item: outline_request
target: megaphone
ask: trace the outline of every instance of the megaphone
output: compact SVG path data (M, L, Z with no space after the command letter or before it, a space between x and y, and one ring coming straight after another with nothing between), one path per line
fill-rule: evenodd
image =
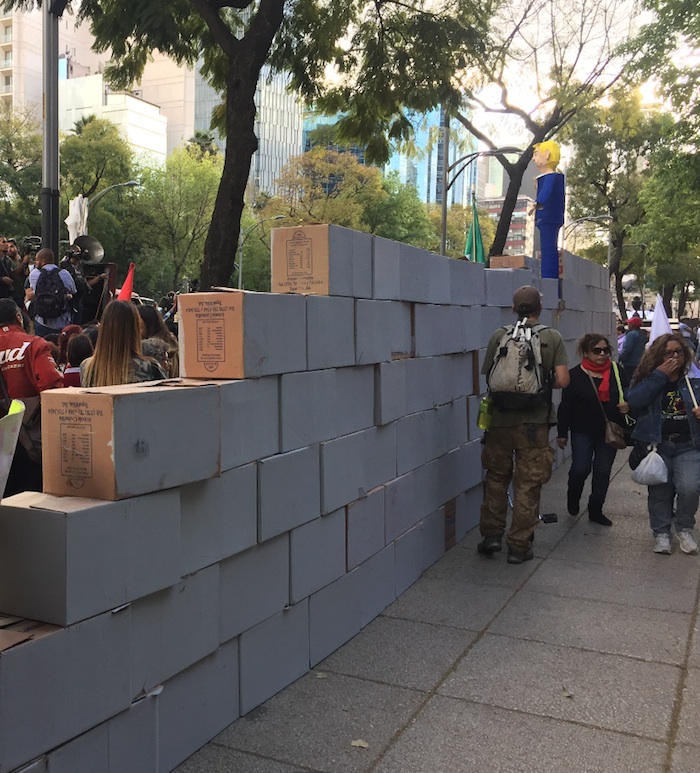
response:
M104 257L104 249L101 243L95 238L89 235L81 235L76 238L74 243L81 248L81 257L84 262L90 264L100 263Z

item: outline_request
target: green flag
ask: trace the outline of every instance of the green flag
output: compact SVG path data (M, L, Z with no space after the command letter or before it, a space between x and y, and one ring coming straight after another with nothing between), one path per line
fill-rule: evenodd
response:
M468 259L478 263L486 263L485 254L476 205L476 199L474 195L472 196L473 208L473 217L468 234L465 247L464 256Z

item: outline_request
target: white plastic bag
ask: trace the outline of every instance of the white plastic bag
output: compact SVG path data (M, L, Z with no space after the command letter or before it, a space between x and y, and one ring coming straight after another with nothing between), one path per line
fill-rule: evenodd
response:
M632 473L632 480L637 483L643 485L650 486L662 484L668 482L668 470L663 459L656 450L656 446L652 445L651 451L644 457L637 467Z

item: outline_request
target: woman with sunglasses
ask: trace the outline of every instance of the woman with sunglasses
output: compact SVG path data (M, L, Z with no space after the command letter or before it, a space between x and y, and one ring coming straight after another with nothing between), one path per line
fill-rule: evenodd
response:
M698 546L694 535L695 517L700 497L700 406L700 379L688 377L688 371L693 359L692 351L681 334L663 334L655 339L643 357L634 374L628 396L628 401L638 419L631 437L642 444L655 443L668 469L668 483L648 487L648 506L651 528L655 537L654 552L664 554L672 553L672 524L674 520L676 533L681 551L692 556L698 554Z
M564 450L570 432L572 457L568 479L567 502L568 511L572 516L579 513L581 496L585 482L592 470L591 492L588 502L588 517L590 521L606 526L611 526L612 522L602 511L609 485L611 471L617 450L605 442L606 419L620 425L624 423L623 414L630 412L628 404L619 392L615 375L612 370L611 347L608 338L598 333L590 333L583 336L578 343L578 352L582 358L581 363L570 370L570 384L563 391L558 413L558 447ZM619 374L624 379L622 369Z

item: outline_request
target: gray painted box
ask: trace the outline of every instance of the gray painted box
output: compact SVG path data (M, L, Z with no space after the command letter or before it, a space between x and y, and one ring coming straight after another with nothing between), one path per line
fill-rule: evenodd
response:
M6 499L0 509L0 607L7 613L64 626L83 620L155 591L171 586L179 581L180 521L180 498L177 489L114 502L54 496L28 492Z

